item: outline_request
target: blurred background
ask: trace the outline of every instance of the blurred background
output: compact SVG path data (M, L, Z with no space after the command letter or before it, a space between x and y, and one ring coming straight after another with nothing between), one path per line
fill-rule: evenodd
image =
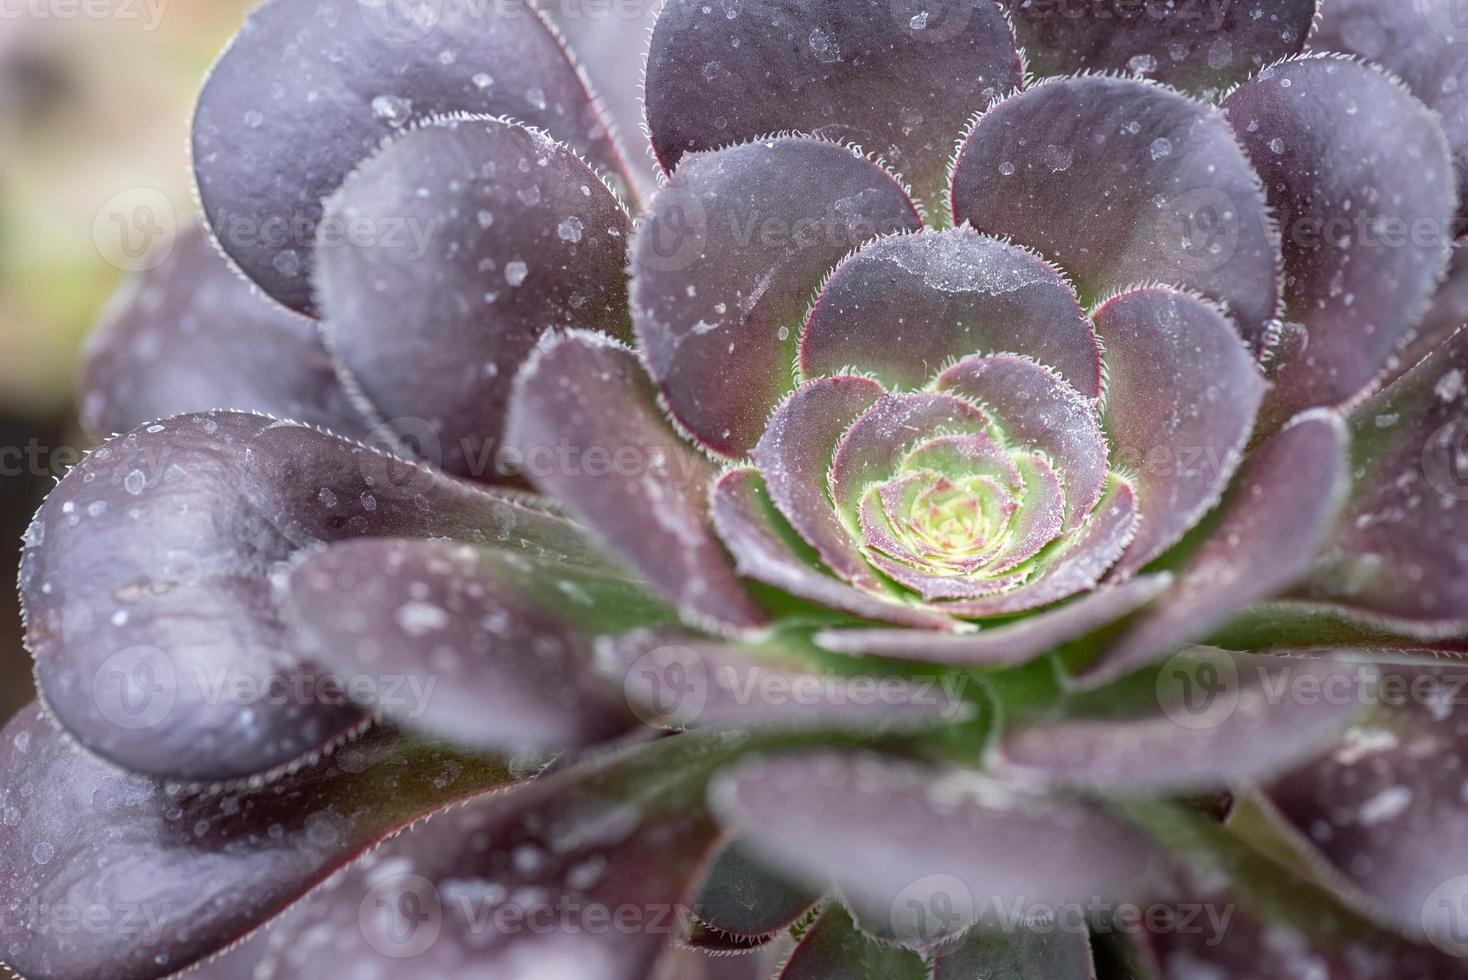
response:
M107 299L140 258L144 230L117 220L139 198L153 203L154 227L172 233L171 223L190 221L194 206L186 143L192 100L210 64L243 20L248 0L3 0L0 4L0 566L0 723L33 696L14 587L20 537L45 493L89 444L76 427L75 388L81 345Z

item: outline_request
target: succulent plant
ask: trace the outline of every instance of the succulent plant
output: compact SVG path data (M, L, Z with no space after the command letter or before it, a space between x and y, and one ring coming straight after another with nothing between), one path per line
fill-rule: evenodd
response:
M1456 663L1468 649L1468 308L1457 263L1468 51L1447 0L1062 3L1039 0L668 0L658 12L645 67L646 122L658 183L624 150L546 13L517 1L271 0L256 11L203 86L192 140L204 224L114 303L88 354L82 416L105 441L54 490L27 533L20 584L42 702L11 722L0 745L0 961L33 980L143 980L197 967L199 977L674 978L1444 978L1468 975L1468 842L1461 816L1468 737Z

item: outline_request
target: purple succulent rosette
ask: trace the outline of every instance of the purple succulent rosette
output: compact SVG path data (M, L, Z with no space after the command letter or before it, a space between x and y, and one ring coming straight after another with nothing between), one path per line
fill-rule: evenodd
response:
M518 1L267 0L220 59L201 92L192 138L204 223L115 301L87 352L82 416L102 443L53 491L26 535L20 586L41 697L0 739L0 961L24 977L56 980L424 975L439 978L658 980L869 978L1452 978L1468 972L1468 842L1461 831L1463 654L1468 654L1468 322L1460 255L1468 44L1447 0L1193 4L952 0L665 0L590 21ZM648 24L643 154L624 149L637 42Z

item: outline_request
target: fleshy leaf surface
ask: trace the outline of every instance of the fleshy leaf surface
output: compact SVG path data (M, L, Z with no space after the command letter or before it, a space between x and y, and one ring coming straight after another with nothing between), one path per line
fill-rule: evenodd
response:
M916 947L931 947L983 916L1003 916L1017 897L1029 904L1061 903L1127 890L1145 879L1151 854L1148 845L1124 824L1091 804L1034 795L972 770L941 768L866 753L820 750L748 760L719 776L710 789L715 812L760 856L819 888L833 880L867 923Z
M860 930L847 910L838 904L833 903L824 909L803 935L777 980L845 980L856 977L880 977L884 980L928 980L929 972L922 958L912 951L878 941Z
M1234 614L1288 590L1306 578L1349 491L1348 432L1341 417L1321 410L1305 413L1253 451L1222 501L1216 522L1209 527L1207 537L1181 566L1175 587L1110 643L1102 657L1085 672L1081 682L1091 687L1107 683L1184 644L1204 637Z
M509 445L520 453L532 481L572 509L612 548L687 613L714 623L743 628L757 623L762 616L738 580L708 516L708 495L717 473L711 461L681 439L661 413L655 391L636 354L601 335L577 331L545 344L519 374L507 436Z
M1438 117L1447 136L1457 171L1460 209L1468 204L1468 28L1453 0L1413 0L1409 4L1379 0L1329 0L1323 4L1322 18L1309 42L1314 51L1352 53L1387 69L1403 81Z
M764 938L785 930L816 903L818 896L805 889L786 882L750 855L747 849L736 841L724 848L709 867L689 908L699 921L725 935L747 938Z
M336 674L357 702L407 727L418 728L457 744L504 752L559 750L589 745L628 732L634 723L619 695L592 672L591 637L577 630L577 608L603 603L628 622L653 621L669 616L632 581L582 575L467 545L425 541L365 540L341 543L312 556L291 574L288 615L301 634L304 653Z
M1177 859L1173 883L1150 904L1151 921L1144 930L1131 932L1139 946L1135 974L1165 980L1295 980L1312 974L1339 980L1382 980L1403 976L1421 980L1452 980L1462 975L1462 959L1408 941L1343 907L1326 889L1220 827L1212 817L1176 810L1164 821L1174 826L1160 827L1154 814L1144 814L1143 820ZM1142 804L1143 811L1168 807Z
M614 128L614 134L625 157L633 197L646 201L655 190L658 168L643 133L644 119L642 73L649 35L660 6L659 0L623 0L607 7L551 4L543 8L559 29L570 52L585 71Z
M1468 331L1461 331L1411 371L1356 409L1351 416L1353 491L1310 582L1307 593L1381 618L1387 624L1413 635L1445 637L1468 635L1468 488Z
M177 414L218 409L257 411L320 426L349 437L365 437L369 428L338 382L314 321L291 312L243 281L217 252L202 229L196 227L180 232L166 261L123 286L102 317L101 325L88 343L79 399L83 427L99 439Z
M1388 364L1388 369L1380 380L1383 387L1397 379L1446 342L1464 325L1468 323L1468 243L1454 246L1446 278L1438 287L1426 314L1417 327L1416 335Z
M192 128L193 163L203 210L216 239L245 273L271 295L298 312L313 312L313 253L325 202L386 137L418 121L454 111L509 116L546 130L608 172L619 171L621 160L588 90L536 6L517 0L486 4L470 0L441 0L413 7L353 0L270 0L254 10L207 80L198 102Z
M1129 794L1175 794L1221 790L1271 778L1308 759L1340 737L1361 707L1337 696L1295 697L1293 692L1369 690L1377 672L1372 668L1324 659L1255 656L1189 649L1163 663L1156 681L1156 697L1137 710L1106 717L1034 721L1006 733L992 766L999 772L1042 784Z
M1046 260L1021 248L964 228L880 239L843 261L822 289L806 323L800 346L800 369L806 377L830 376L852 367L898 390L923 388L951 361L977 354L1016 353L1053 368L1074 388L1093 399L1101 394L1101 357L1094 333L1069 283Z
M846 374L810 380L778 405L752 454L775 506L807 543L817 551L826 564L847 581L875 589L879 584L850 534L837 517L831 503L828 476L840 438L885 392L881 385L865 377Z
M1224 117L1211 107L1142 80L1087 76L1049 81L996 105L982 116L961 149L953 177L952 197L955 220L1035 249L1073 276L1084 302L1092 302L1139 282L1160 282L1201 292L1227 305L1247 343L1262 352L1279 302L1278 241L1256 173Z
M1108 452L1096 408L1042 360L1039 364L1019 355L1006 354L982 357L968 357L943 372L936 381L936 388L961 395L989 409L1012 449L1020 447L1037 451L1050 461L1059 474L1066 505L1064 531L1072 531L1085 523L1102 497L1108 474Z
M409 436L422 440L426 429L438 443L434 461L450 472L490 481L510 475L493 455L500 446L515 373L548 329L573 327L597 329L623 340L631 340L625 271L630 218L613 193L571 149L541 132L501 120L451 118L422 125L398 138L353 173L326 205L326 227L384 230L384 234L322 238L316 254L316 294L328 341L351 385L391 429L403 418ZM385 233L396 226L418 231L421 238L399 238Z
M681 909L718 844L718 829L699 798L711 769L740 755L741 743L680 736L538 779L509 793L485 797L419 826L392 841L319 892L283 925L269 973L273 980L303 980L333 973L355 977L398 975L409 962L415 975L445 980L543 980L550 977L593 977L599 980L645 980L668 945L683 935L686 924Z
M921 217L899 182L877 165L844 146L806 137L777 137L687 157L654 199L640 223L632 247L632 311L641 348L675 418L705 445L724 455L741 456L756 444L772 409L791 388L790 373L807 304L824 275L849 251L877 236L921 228Z
M1425 935L1455 956L1468 953L1458 916L1468 895L1468 836L1461 818L1463 774L1456 761L1468 747L1462 691L1468 675L1461 663L1383 669L1370 714L1318 757L1268 786L1264 794L1279 816L1297 833L1299 844L1328 862L1333 874L1391 926L1416 936Z
M233 944L374 844L420 816L511 781L510 773L496 761L447 752L379 729L264 788L221 793L179 793L154 780L114 768L76 746L32 706L11 721L0 738L0 906L7 923L0 961L35 980L148 980L169 975Z
M1014 623L957 635L933 635L930 631L838 629L825 630L816 637L819 645L828 650L915 661L978 667L1005 667L1021 664L1124 617L1156 599L1172 583L1172 575L1165 573L1137 577L1119 585L1103 587L1056 609L1036 613Z
M886 157L915 184L921 197L935 201L942 189L954 137L967 119L994 99L1022 85L1022 67L1011 30L998 5L988 0L907 0L865 4L812 4L794 0L743 0L736 6L711 5L697 0L671 0L663 8L653 34L646 76L647 119L655 150L667 170L674 171L688 154L791 129L854 143Z
M503 494L479 490L432 471L303 426L252 414L195 414L159 422L111 440L71 471L45 502L26 534L20 581L27 631L43 699L60 723L87 748L131 770L188 781L221 781L259 775L319 749L363 721L362 710L329 693L332 680L304 658L286 625L275 589L296 556L323 543L359 537L446 537L589 568L607 565L572 522Z
M913 679L896 672L839 674L818 671L798 657L781 651L736 646L676 633L640 630L600 641L597 662L604 675L620 683L638 716L662 727L848 732L918 731L968 719L973 711L955 692L928 680ZM882 690L881 697L863 692Z
M1265 382L1228 321L1213 308L1185 294L1161 288L1131 291L1105 303L1094 316L1106 352L1111 387L1103 419L1112 447L1112 465L1129 474L1135 485L1140 518L1137 534L1119 568L1123 573L1139 569L1171 547L1214 506L1236 469L1265 392Z
M1063 925L1041 922L1030 927L1001 932L973 931L959 943L943 950L934 958L932 980L986 980L990 977L1012 980L1096 980L1089 936L1083 928L1078 932L1073 922Z
M1287 280L1286 339L1272 368L1275 385L1265 411L1276 426L1304 408L1340 405L1369 386L1409 337L1427 306L1448 263L1456 205L1453 162L1435 117L1385 73L1342 58L1308 57L1275 65L1231 93L1222 107L1263 179L1270 205L1280 222ZM1304 330L1303 338L1291 338L1287 332Z
M1152 3L1134 4L1094 3L1070 5L1021 0L1003 0L1028 59L1028 70L1039 75L1063 75L1086 71L1126 71L1208 97L1245 80L1263 67L1302 50L1316 13L1319 0L1275 0L1267 4Z

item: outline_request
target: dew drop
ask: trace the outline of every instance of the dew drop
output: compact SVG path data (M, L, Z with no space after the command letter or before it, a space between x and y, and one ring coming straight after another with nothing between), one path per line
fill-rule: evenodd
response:
M408 122L412 112L412 102L405 98L387 95L380 95L373 99L371 105L374 116L378 119L386 122L395 129Z
M1132 57L1128 62L1128 68L1135 73L1140 74L1147 74L1153 72L1157 69L1157 61L1155 57L1147 53L1143 53Z
M584 224L579 218L572 216L561 222L557 230L558 236L561 240L573 243L581 241L584 228Z

